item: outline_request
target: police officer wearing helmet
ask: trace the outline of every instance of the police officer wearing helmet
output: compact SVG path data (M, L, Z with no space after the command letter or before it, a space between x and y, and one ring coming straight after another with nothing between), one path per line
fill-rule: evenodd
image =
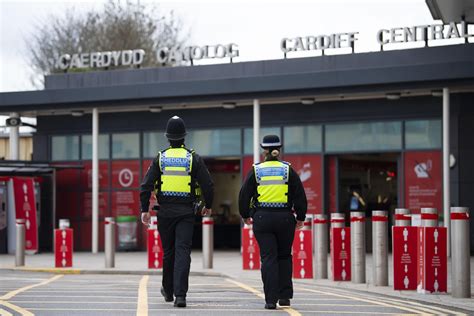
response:
M246 224L253 224L253 230L259 246L262 261L261 272L265 295L265 309L275 309L277 302L281 306L290 306L290 300L293 296L292 273L292 259L291 250L294 237L295 229L303 227L307 209L307 201L303 186L298 175L288 163L278 159L282 145L278 136L274 135L268 135L263 138L261 145L264 151L265 158L264 162L254 164L252 169L247 176L239 194L239 208L241 216ZM296 211L296 219L292 211Z
M158 217L158 227L164 252L163 273L161 292L167 302L173 301L173 294L176 298L174 303L174 307L186 307L186 298L190 268L191 257L190 257L195 216L194 212L198 186L202 192L205 205L201 212L202 216L210 216L212 212L211 207L213 200L213 183L209 173L202 159L192 150L185 147L184 140L186 133L184 121L179 116L174 116L168 121L165 134L171 146L159 152L147 171L140 188L141 212L142 222L148 226L150 221L149 206L150 194L155 190L156 195L159 206Z

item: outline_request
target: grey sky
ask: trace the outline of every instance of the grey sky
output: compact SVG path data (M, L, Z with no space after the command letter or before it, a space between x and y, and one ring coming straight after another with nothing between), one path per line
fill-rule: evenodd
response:
M188 43L198 45L235 43L239 45L240 57L233 62L253 60L278 59L284 57L279 47L281 38L289 37L328 34L342 32L360 32L356 46L357 52L379 50L375 35L379 29L384 28L430 24L433 20L424 0L387 0L357 1L353 0L307 1L274 1L268 0L236 1L156 1L164 11L174 10L190 33L191 37ZM25 58L26 48L24 38L34 30L35 23L45 20L49 13L61 13L68 7L73 6L80 12L92 7L101 8L105 0L48 1L42 0L0 0L0 72L0 92L28 90L34 89L29 80L30 71ZM290 56L312 56L315 52ZM143 4L151 1L139 0ZM402 47L411 47L406 44Z

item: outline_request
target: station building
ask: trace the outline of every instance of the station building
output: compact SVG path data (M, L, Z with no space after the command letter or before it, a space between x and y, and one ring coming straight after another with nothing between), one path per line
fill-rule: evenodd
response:
M167 146L164 130L168 119L176 114L184 119L188 132L185 143L204 158L215 183L215 200L213 206L215 221L215 247L222 248L240 248L240 218L238 214L238 195L242 180L249 171L253 162L253 126L255 109L259 110L260 138L267 134L278 134L283 142L283 159L289 161L300 176L307 194L310 214L358 210L368 212L377 209L393 211L396 207L406 207L418 214L421 207L436 207L443 221L443 96L449 98L450 205L474 207L474 44L466 43L457 45L327 56L182 67L169 67L68 73L45 76L45 90L0 94L0 113L37 117L37 126L33 138L33 162L45 162L52 166L66 166L55 171L56 192L55 201L47 211L52 214L44 225L54 227L60 218L69 218L74 229L77 250L91 250L92 210L91 178L92 174L92 109L98 109L99 127L99 246L103 247L103 219L108 216L120 217L135 216L137 248L145 249L145 229L139 222L139 185L148 167L159 151ZM197 220L195 238L197 248L200 243L200 226ZM471 220L471 248L474 228Z

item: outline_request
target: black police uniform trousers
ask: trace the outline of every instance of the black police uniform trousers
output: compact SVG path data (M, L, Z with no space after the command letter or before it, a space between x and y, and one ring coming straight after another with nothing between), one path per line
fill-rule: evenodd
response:
M291 250L293 242L295 230L296 220L293 214L289 211L283 211L257 210L253 217L253 230L259 246L262 264L261 267L261 273L264 286L265 299L266 303L275 303L280 299L289 299L293 298L292 272L292 259Z
M194 223L194 214L172 217L168 217L158 216L158 228L160 235L164 252L162 285L166 293L172 293L176 296L186 297L189 284L188 282L191 262L191 251Z

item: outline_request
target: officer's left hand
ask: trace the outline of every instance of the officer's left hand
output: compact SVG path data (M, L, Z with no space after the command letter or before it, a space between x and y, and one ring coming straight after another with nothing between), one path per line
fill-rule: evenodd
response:
M150 217L150 216L149 212L142 212L141 215L141 220L143 224L149 226L151 218Z
M302 229L304 225L304 221L301 221L297 220L296 227L297 230L301 229L301 227Z
M253 222L251 217L247 217L249 218L244 218L243 220L246 225L252 225Z
M201 215L204 216L211 216L212 212L212 209L210 208L203 207L202 212L201 210Z

